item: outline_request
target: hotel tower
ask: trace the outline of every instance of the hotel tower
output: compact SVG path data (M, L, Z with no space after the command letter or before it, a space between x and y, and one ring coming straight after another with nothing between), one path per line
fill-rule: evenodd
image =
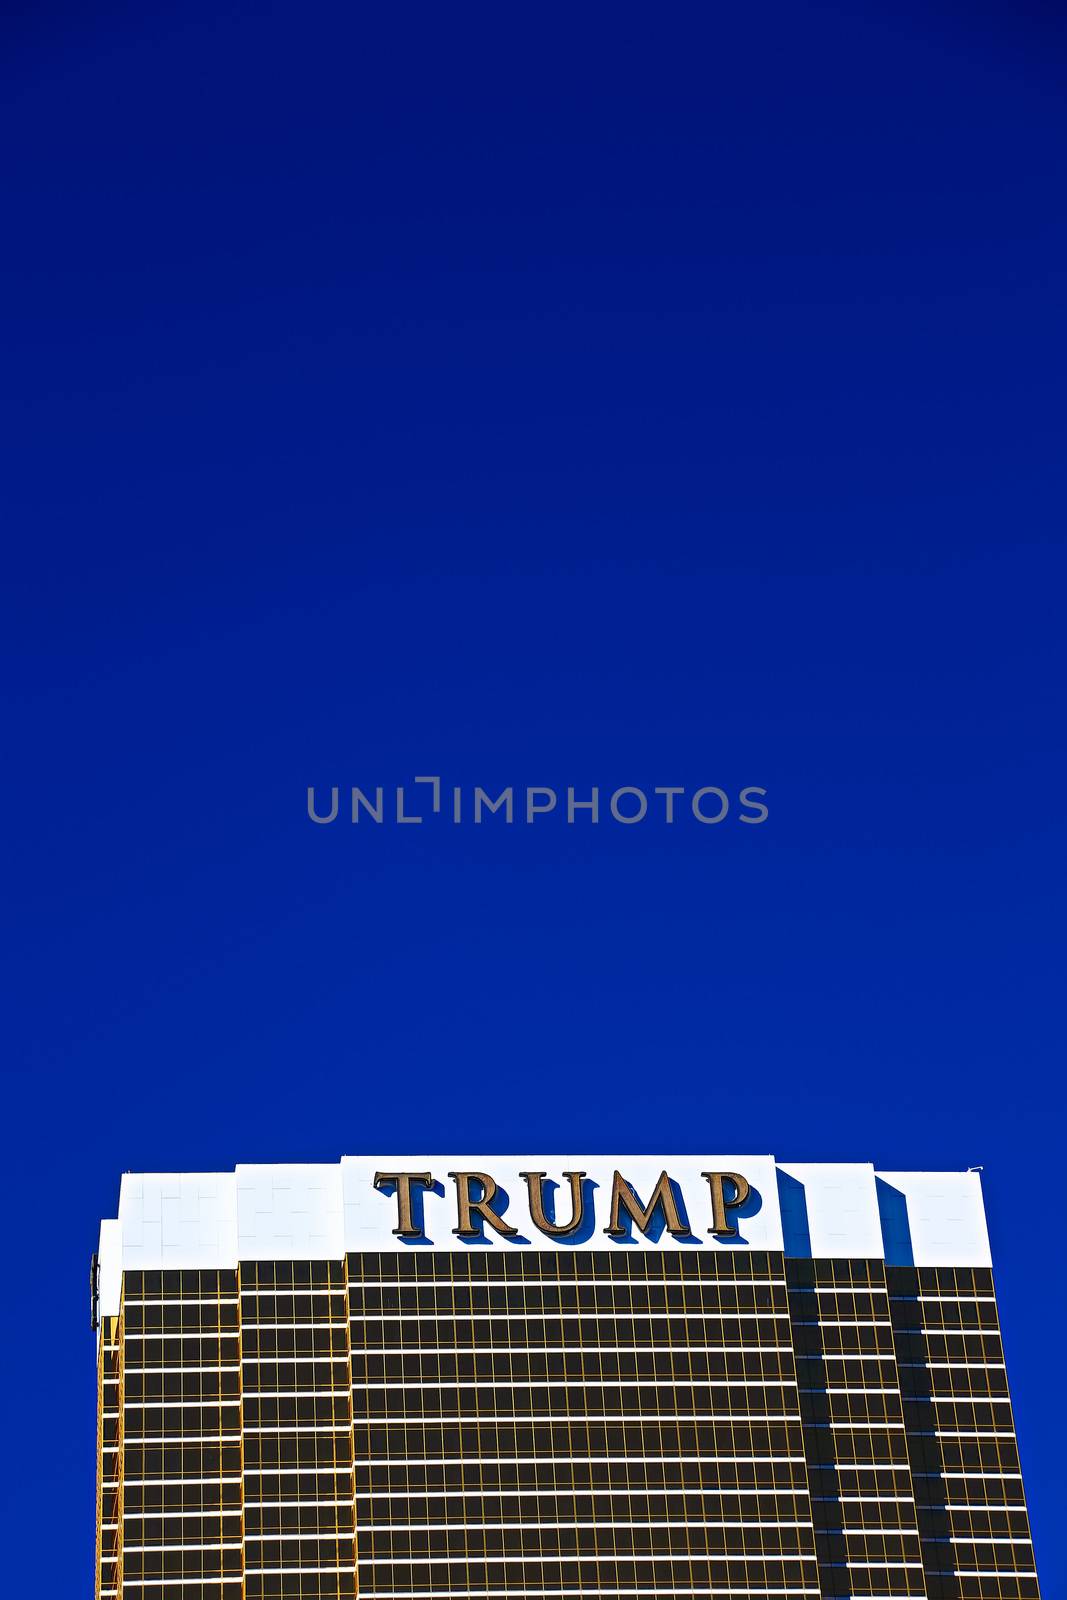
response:
M124 1175L116 1220L104 1221L91 1284L99 1368L97 1600L421 1600L425 1597L809 1597L813 1600L1039 1600L977 1173L876 1172L871 1165L778 1163L771 1157L412 1157L346 1158L331 1166L238 1166L234 1173Z

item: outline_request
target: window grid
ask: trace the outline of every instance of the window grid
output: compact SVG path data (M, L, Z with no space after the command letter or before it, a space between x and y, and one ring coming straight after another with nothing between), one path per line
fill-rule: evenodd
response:
M991 1272L988 1268L890 1268L888 1272L895 1341L901 1360L901 1380L928 1594L932 1600L1035 1600L1039 1593L1021 1480L1019 1464ZM971 1353L967 1365L945 1363L943 1349L966 1342Z
M696 1258L677 1251L506 1256L473 1251L445 1256L385 1254L350 1258L357 1503L360 1508L361 1592L370 1595L513 1593L802 1592L819 1595L781 1256L753 1254Z
M928 1600L1039 1600L990 1273L886 1268L881 1261L792 1261L768 1252L607 1249L573 1253L476 1250L364 1253L334 1262L244 1262L237 1271L126 1272L120 1312L100 1328L96 1600L173 1595L208 1600L409 1600L433 1596L691 1596L924 1597Z
M906 1473L907 1459L902 1401L892 1339L885 1265L879 1260L787 1260L787 1277L797 1345L796 1361L810 1472L821 1585L824 1595L926 1597L915 1507ZM851 1494L835 1494L835 1484L854 1467L880 1474L897 1468L895 1497L870 1496L855 1488Z

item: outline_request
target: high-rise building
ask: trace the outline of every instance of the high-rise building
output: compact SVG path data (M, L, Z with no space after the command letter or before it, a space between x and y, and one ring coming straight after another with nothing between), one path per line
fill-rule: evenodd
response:
M770 1157L712 1157L346 1158L334 1166L245 1166L221 1175L125 1175L116 1220L103 1222L92 1287L99 1346L98 1600L302 1600L606 1596L683 1596L1039 1600L977 1173L876 1173L872 1166L777 1163Z

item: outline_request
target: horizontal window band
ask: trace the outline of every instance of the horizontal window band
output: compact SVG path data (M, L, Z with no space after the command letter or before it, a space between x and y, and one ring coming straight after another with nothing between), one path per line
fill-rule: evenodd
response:
M244 1388L243 1399L246 1404L252 1404L290 1399L311 1401L326 1400L336 1401L349 1399L352 1391L347 1386L329 1389L305 1389L281 1391Z
M389 1380L352 1383L352 1391L436 1390L459 1389L492 1390L544 1389L631 1388L652 1388L656 1389L684 1387L762 1389L788 1389L795 1392L797 1387L793 1378L773 1379L721 1379L710 1377L688 1377L683 1374L670 1374L661 1379L602 1377L589 1375L581 1379L523 1379Z
M895 1303L944 1304L996 1304L996 1296L988 1295L944 1295L920 1293L916 1295L890 1295L890 1300Z
M1037 1578L1036 1570L1032 1568L1013 1568L1007 1569L958 1569L927 1568L927 1575L933 1577L978 1578L993 1577L997 1578L1016 1577Z
M292 1435L297 1437L314 1434L327 1434L349 1439L351 1431L351 1422L317 1424L301 1424L297 1423L266 1425L245 1425L242 1431L244 1436L273 1436ZM437 1421L444 1419L431 1419Z
M482 1564L488 1562L504 1562L510 1565L540 1564L546 1560L579 1564L619 1559L641 1563L670 1562L703 1565L712 1562L732 1563L743 1562L759 1562L763 1564L780 1564L796 1562L814 1562L814 1556L803 1554L734 1553L691 1556L687 1551L674 1554L660 1553L624 1556L597 1554L580 1554L544 1557L541 1553L508 1554L500 1556L461 1556L457 1557L441 1556L393 1557L379 1559L358 1557L357 1567L374 1568L404 1566L439 1565L454 1566L467 1565L472 1559ZM726 1593L737 1592L730 1588Z
M878 1561L819 1562L820 1570L851 1570L872 1571L895 1570L923 1570L923 1562L893 1561Z
M230 1517L241 1517L243 1506L239 1503L231 1507L221 1506L182 1509L166 1507L133 1512L124 1510L123 1517L124 1522L151 1520L166 1520L192 1518L224 1519ZM303 1502L298 1500L284 1503L296 1506L303 1504L332 1504L348 1506L351 1502L347 1499L343 1501L329 1502ZM245 1508L249 1507L249 1501L244 1501ZM183 1484L189 1480L177 1480ZM235 1478L234 1482L242 1481Z
M820 1525L817 1531L820 1536L826 1539L845 1540L866 1540L871 1537L885 1540L894 1539L902 1545L918 1545L918 1536L915 1526L902 1524L892 1525L877 1521L868 1523L864 1522L836 1526ZM892 1564L887 1560L874 1563L879 1566ZM921 1551L916 1549L914 1553L921 1556ZM854 1565L850 1561L843 1565ZM901 1563L907 1565L915 1563Z
M1026 1536L990 1536L969 1534L956 1536L922 1536L922 1544L946 1544L953 1545L968 1544L1013 1545L1032 1546L1032 1540ZM987 1509L983 1507L971 1509Z
M858 1429L866 1432L888 1430L905 1432L905 1423L878 1419L855 1420L812 1421L805 1420L804 1425L805 1430L821 1430Z
M336 1462L306 1466L297 1464L281 1466L254 1467L244 1466L243 1480L246 1485L250 1479L302 1477L325 1478L329 1477L339 1481L334 1485L339 1492L343 1482L353 1483L354 1467L352 1462ZM346 1501L351 1500L351 1493L346 1492Z
M921 1510L929 1512L965 1512L969 1513L977 1511L991 1515L1026 1515L1026 1508L1023 1502L994 1502L984 1499L979 1501L967 1500L933 1502L924 1500L920 1504Z
M795 1597L810 1597L814 1600L820 1600L821 1590L817 1588L775 1587L750 1588L731 1585L727 1588L688 1586L683 1590L658 1587L654 1590L633 1588L597 1589L596 1594L607 1600L621 1600L625 1597L649 1597L668 1596L683 1600L696 1596L750 1597L754 1600L791 1600ZM521 1592L522 1600L581 1600L582 1591L576 1588L560 1589L529 1589L524 1587ZM453 1592L457 1600L515 1600L515 1590L465 1590ZM432 1600L432 1591L399 1591L391 1588L387 1596L381 1596L379 1600ZM303 1568L304 1573L348 1573L351 1569L347 1567L323 1568ZM287 1575L288 1568L258 1569L257 1575ZM364 1590L365 1600L375 1600L374 1596Z
M479 1343L465 1346L448 1345L391 1346L382 1348L352 1347L352 1358L419 1358L432 1355L514 1355L537 1354L595 1356L609 1354L736 1354L756 1357L768 1354L794 1354L792 1345L648 1345L635 1345L484 1345ZM277 1359L273 1357L243 1357L244 1364L267 1362ZM320 1359L325 1360L343 1360L347 1357L325 1357L317 1358L297 1357L296 1360ZM871 1359L892 1360L891 1356L876 1356Z
M1006 1480L1021 1481L1021 1471L976 1470L974 1471L914 1471L912 1476L916 1478L933 1478L949 1480Z
M798 1392L804 1394L821 1394L839 1396L854 1395L860 1397L871 1395L882 1395L901 1396L900 1388L890 1387L866 1386L833 1387L819 1386L798 1386Z
M459 1457L411 1458L376 1458L372 1461L356 1460L354 1470L368 1470L381 1467L479 1467L483 1465L540 1465L549 1464L564 1467L574 1464L588 1465L667 1464L727 1464L731 1465L776 1464L805 1464L804 1455L726 1456L717 1452L704 1455L650 1456L625 1455L615 1456L523 1456L496 1458L480 1456L475 1460ZM264 1471L277 1472L285 1469L255 1469L262 1475Z
M160 1589L164 1587L183 1587L197 1586L202 1592L206 1586L222 1585L241 1586L245 1580L239 1575L218 1575L208 1578L203 1576L191 1577L144 1578L136 1579L123 1575L123 1592L135 1589ZM348 1572L351 1568L333 1568L334 1572Z
M1000 1337L999 1330L993 1327L973 1326L967 1327L933 1326L922 1324L911 1327L896 1326L895 1331L899 1336L906 1337L919 1336L933 1338L974 1338L995 1339L1000 1347Z
M614 1496L649 1498L654 1496L691 1498L697 1496L704 1499L771 1495L802 1499L807 1498L806 1491L789 1487L725 1488L717 1484L712 1487L651 1487L643 1484L637 1487L618 1486L558 1489L542 1485L535 1487L522 1486L511 1489L479 1488L478 1492L485 1498L504 1498L520 1496L525 1500L572 1497L603 1498ZM473 1490L404 1490L361 1491L352 1496L355 1501L364 1500L469 1499ZM274 1505L299 1505L307 1502L270 1502ZM712 1462L721 1457L698 1458Z
M977 1361L962 1361L958 1362L944 1361L901 1361L896 1364L902 1368L912 1369L943 1370L997 1370L1002 1371L1006 1370L1004 1361L981 1362Z
M166 1299L160 1298L145 1299L124 1297L123 1310L147 1308L169 1308L174 1309L186 1306L216 1307L221 1305L237 1307L240 1299L236 1296L224 1296L210 1297L183 1295Z
M885 1283L867 1282L844 1282L833 1284L812 1285L788 1284L790 1294L819 1294L856 1296L861 1295L887 1295L888 1291Z
M917 1401L923 1404L943 1405L947 1404L964 1405L972 1403L1010 1405L1010 1397L1003 1395L978 1394L968 1391L964 1393L937 1395L908 1395L907 1399L913 1403Z
M217 1410L239 1408L241 1401L240 1394L228 1397L219 1397L197 1400L187 1398L168 1400L126 1400L123 1407L127 1411L170 1410L202 1411L206 1409ZM340 1390L339 1393L345 1394L348 1390Z
M350 1495L344 1498L328 1499L301 1499L281 1501L270 1501L245 1499L243 1503L244 1510L288 1509L297 1510L307 1508L332 1508L351 1509L354 1497Z
M394 1415L361 1415L353 1418L352 1427L362 1430L377 1427L429 1427L461 1424L486 1427L568 1424L625 1424L692 1423L776 1427L788 1424L800 1425L803 1419L797 1413L678 1413L657 1411L602 1414L578 1412L534 1412L519 1415L487 1413L448 1415L426 1414L398 1416Z
M230 1550L242 1550L243 1542L239 1539L235 1542L189 1543L137 1545L124 1544L124 1554L161 1554L179 1552L198 1552ZM205 1581L218 1581L218 1575Z
M207 1365L188 1365L149 1367L125 1367L124 1372L126 1377L137 1376L176 1375L202 1375L222 1373L241 1373L241 1363L227 1364L212 1363ZM346 1360L346 1357L331 1358L339 1361Z
M242 1436L241 1431L227 1430L209 1434L183 1435L141 1436L125 1440L124 1448L156 1449L164 1447L186 1445L240 1446Z
M341 1379L341 1387L351 1387L347 1372L348 1354L332 1355L298 1356L287 1355L256 1358L246 1358L241 1362L232 1364L180 1365L141 1367L127 1367L126 1377L187 1376L207 1376L221 1374L240 1374L245 1366L339 1366L345 1369Z
M902 1347L902 1340L920 1341L928 1347L943 1343L949 1339L976 1340L983 1342L992 1337L989 1329L975 1326L945 1327L923 1327L901 1328L897 1327L894 1334L898 1349ZM998 1336L996 1348L999 1354L1003 1353ZM984 1358L980 1364L986 1365ZM904 1349L910 1348L905 1344Z
M349 1290L362 1288L362 1282L356 1278L349 1278L349 1282L314 1286L299 1285L295 1286L290 1283L267 1283L263 1285L256 1283L242 1283L239 1294L243 1301L260 1301L264 1299L305 1299L309 1296L319 1296L323 1299L345 1299ZM406 1278L390 1278L388 1288L403 1288L406 1284ZM446 1278L442 1278L442 1283L451 1282Z
M1013 1430L948 1430L944 1429L928 1430L908 1429L909 1437L945 1439L1001 1439L1015 1442L1015 1435Z
M313 1287L276 1285L272 1286L246 1285L242 1284L240 1288L240 1300L255 1300L265 1298L273 1298L277 1299L310 1296L336 1298L345 1298L348 1287L354 1285L355 1280L350 1280L349 1285L341 1284L323 1287Z
M915 1504L914 1496L907 1495L815 1495L811 1496L813 1503L865 1504L891 1503Z
M547 1465L614 1465L707 1464L720 1463L724 1465L805 1464L805 1455L757 1455L727 1456L717 1452L704 1455L547 1456L479 1457L475 1460L461 1456L425 1458L414 1457L361 1459L347 1465L246 1467L242 1477L315 1476L329 1475L351 1477L355 1471L366 1471L381 1467L457 1468L461 1467ZM241 1484L242 1476L225 1475L208 1477L152 1478L123 1478L128 1487L147 1488L189 1485L196 1486ZM825 1470L907 1472L907 1466L888 1464L872 1466L857 1464L825 1464ZM1019 1477L1019 1474L989 1474L995 1476ZM723 1492L760 1492L742 1489Z
M217 1410L239 1408L242 1403L281 1399L328 1400L349 1400L351 1390L347 1386L329 1389L308 1389L284 1391L243 1390L241 1395L205 1400L182 1399L126 1401L126 1409L132 1411L201 1411L208 1408Z
M141 1344L152 1341L160 1341L167 1342L181 1340L199 1339L214 1343L237 1342L241 1336L237 1329L208 1329L206 1330L164 1330L126 1333L125 1344L127 1348L132 1344ZM309 1327L332 1326L327 1324L308 1324ZM345 1324L338 1324L340 1328Z
M873 1319L826 1319L822 1318L817 1320L793 1320L792 1327L819 1328L845 1328L874 1327L892 1329L892 1324L889 1320Z
M629 1389L653 1389L674 1395L680 1388L713 1390L723 1386L713 1381L688 1379L662 1382L588 1379L583 1382L555 1382L548 1380L526 1380L513 1383L484 1381L389 1385L356 1385L355 1393L365 1389L388 1394L400 1389L423 1393L470 1389L481 1395L502 1393L516 1395L522 1391L550 1390ZM352 1392L348 1388L322 1390L245 1390L242 1396L245 1404L283 1400L347 1400ZM175 1400L164 1402L129 1402L130 1410L191 1410L219 1406L219 1401L197 1402ZM380 1420L435 1421L440 1419L431 1411L388 1416L382 1415ZM515 1420L511 1413L473 1412L464 1420L473 1421ZM669 1420L674 1413L634 1411L632 1420ZM764 1420L771 1422L796 1420L775 1409L758 1414ZM378 1414L360 1410L352 1420L362 1425L379 1420ZM522 1412L522 1420L541 1420L551 1414L541 1412ZM563 1420L582 1420L585 1414L581 1412L565 1412ZM754 1390L769 1385L740 1385L748 1395ZM239 1401L231 1399L222 1403L228 1406L236 1405ZM847 1391L863 1395L873 1391ZM795 1389L790 1397L795 1401Z
M242 1370L249 1367L256 1368L264 1366L285 1365L343 1366L347 1368L349 1357L347 1351L339 1353L329 1352L307 1355L286 1353L262 1356L242 1356L240 1366ZM384 1356L404 1353L390 1346L382 1348L377 1354Z
M129 1478L124 1475L123 1482L125 1487L142 1488L155 1488L181 1486L200 1487L230 1485L239 1485L243 1482L241 1475L197 1477L163 1478Z
M435 1320L448 1323L491 1321L504 1321L516 1324L543 1321L551 1322L583 1320L634 1322L648 1320L721 1321L789 1321L789 1312L744 1312L711 1308L682 1309L620 1307L595 1311L562 1309L524 1308L509 1312L472 1310L468 1308L443 1311ZM381 1312L353 1315L351 1324L402 1321L414 1319L418 1314L414 1312ZM257 1324L255 1329L312 1328L325 1326L320 1323L304 1324Z
M535 1531L539 1529L558 1531L600 1529L640 1530L644 1529L677 1530L700 1528L717 1530L746 1529L757 1531L762 1528L805 1530L812 1529L811 1518L803 1520L744 1520L721 1521L691 1519L626 1521L609 1520L498 1522L453 1522L361 1525L358 1531L362 1537L378 1534L495 1532L500 1531ZM246 1542L269 1543L275 1540L296 1541L324 1536L314 1532L246 1535ZM508 1560L509 1553L487 1559ZM465 1552L454 1559L464 1559Z
M739 1425L762 1424L773 1426L802 1422L798 1414L775 1415L739 1413L714 1414L710 1413L634 1413L613 1415L576 1413L537 1413L519 1416L482 1414L478 1415L440 1415L356 1417L351 1425L357 1428L455 1425L512 1426L588 1423L719 1423ZM293 1425L244 1425L243 1434L281 1434L309 1432L349 1433L350 1425ZM903 1427L903 1424L880 1424L876 1426ZM827 1424L832 1427L845 1424Z
M824 1363L830 1361L849 1361L890 1363L896 1366L905 1364L897 1362L893 1351L876 1351L872 1352L858 1351L832 1351L821 1350L808 1352L794 1351L796 1362L809 1361ZM745 1346L745 1350L752 1350L752 1346ZM926 1363L911 1363L915 1365L926 1365ZM765 1347L755 1347L759 1352Z
M704 1289L719 1291L740 1288L787 1288L786 1279L720 1277L713 1275L674 1278L592 1276L579 1278L501 1277L476 1279L455 1277L385 1280L349 1280L348 1294L363 1292L399 1292L429 1289L465 1292L500 1290L604 1286L630 1292L635 1289Z
M305 1332L309 1331L327 1333L341 1337L347 1336L350 1324L347 1319L333 1321L323 1320L296 1322L259 1322L252 1324L243 1324L240 1333L243 1340L264 1332ZM401 1316L390 1320L404 1320ZM410 1312L411 1317L417 1315Z
M358 1283L363 1280L348 1278L343 1281L314 1285L301 1285L281 1283L265 1283L240 1281L239 1293L242 1298L257 1298L267 1296L310 1295L335 1296L344 1294L348 1286Z

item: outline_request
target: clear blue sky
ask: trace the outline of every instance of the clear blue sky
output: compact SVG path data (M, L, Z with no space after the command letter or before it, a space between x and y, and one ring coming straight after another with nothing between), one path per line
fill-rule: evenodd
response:
M86 1277L98 1218L114 1211L120 1172L396 1150L768 1151L797 1159L870 1159L889 1167L983 1165L1012 1381L1045 1593L1065 1593L1062 1386L1045 1387L1063 1325L1064 479L1066 36L1057 6L940 3L678 7L16 6L3 23L6 585L9 943L7 1276L10 1592L91 1594L94 1404ZM306 784L390 784L435 771L460 784L764 784L772 810L765 827L313 828L304 814Z

